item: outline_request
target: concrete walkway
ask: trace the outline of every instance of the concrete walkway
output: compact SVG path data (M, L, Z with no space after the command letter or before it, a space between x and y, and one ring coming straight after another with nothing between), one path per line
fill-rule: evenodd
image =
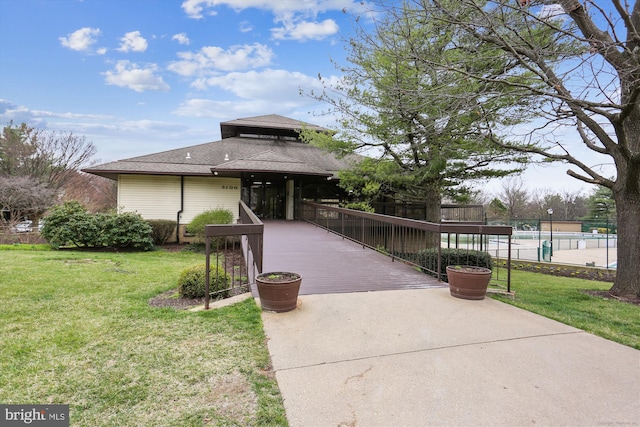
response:
M468 426L529 426L640 425L640 351L592 335L582 331L494 300L468 301L451 297L447 288L421 289L300 296L297 310L286 313L263 313L263 321L273 365L291 426L412 426L435 425Z
M452 298L447 290L403 263L392 263L387 257L304 223L267 222L265 226L265 271L290 270L303 273L303 286L297 310L286 313L262 313L263 321L273 365L291 426L414 426L433 425L456 426L530 426L640 425L640 351L599 338L585 332L491 299L469 301Z

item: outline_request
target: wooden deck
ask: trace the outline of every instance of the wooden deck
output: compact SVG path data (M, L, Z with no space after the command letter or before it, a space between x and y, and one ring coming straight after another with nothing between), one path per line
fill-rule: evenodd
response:
M388 257L316 226L301 221L264 221L264 272L275 271L290 271L300 273L303 278L300 291L300 295L408 289L417 289L447 286L446 284L401 262L394 262Z

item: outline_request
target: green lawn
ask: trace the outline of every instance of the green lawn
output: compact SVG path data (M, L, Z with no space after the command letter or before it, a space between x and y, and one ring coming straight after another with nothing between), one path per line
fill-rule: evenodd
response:
M587 295L583 290L608 290L613 285L609 283L512 270L512 288L515 292L515 299L495 295L494 298L530 311L634 348L640 349L640 306L622 302L611 299L607 300L596 296Z
M71 426L203 425L238 426L287 424L279 390L271 374L260 312L253 299L225 308L196 313L165 308L151 308L148 299L174 287L182 269L205 260L202 254L160 252L138 253L98 253L79 251L47 251L37 247L17 248L0 252L0 403L51 403L70 404ZM496 297L504 301L640 350L640 307L587 295L582 290L607 290L611 284L539 274L512 271L512 286L516 293L515 299Z
M47 403L70 404L71 426L211 425L232 426L287 424L279 390L270 370L270 363L259 310L253 299L225 308L203 312L180 311L169 308L151 308L148 299L164 291L174 288L181 270L188 266L205 261L203 255L165 252L133 253L99 253L71 251L2 250L0 254L0 403Z

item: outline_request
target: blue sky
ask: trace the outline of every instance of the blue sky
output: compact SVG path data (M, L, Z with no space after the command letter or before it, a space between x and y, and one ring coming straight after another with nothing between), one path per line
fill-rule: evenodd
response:
M84 135L98 147L98 159L109 161L219 139L219 121L274 113L323 125L326 119L309 115L310 111L321 111L324 107L308 97L300 96L299 89L319 88L318 73L328 77L336 72L329 58L344 59L341 38L351 30L350 16L341 9L357 13L365 8L361 3L348 0L266 1L131 0L0 0L0 121L27 122L34 126L75 132Z
M331 59L345 64L343 41L352 32L354 16L365 15L370 6L366 2L345 0L0 0L0 120L1 124L25 122L39 128L75 132L93 142L99 151L94 159L106 162L220 139L219 122L238 118L269 114L278 114L329 127L336 127L331 117L319 115L328 107L299 93L320 88L318 73L325 78L339 78ZM583 184L566 176L563 168L534 168L523 178L528 188L583 188Z

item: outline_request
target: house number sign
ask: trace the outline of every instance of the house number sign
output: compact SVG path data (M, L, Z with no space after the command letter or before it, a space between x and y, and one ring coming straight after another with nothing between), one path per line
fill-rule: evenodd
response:
M237 185L223 185L220 187L224 190L235 190L239 189L239 186Z

